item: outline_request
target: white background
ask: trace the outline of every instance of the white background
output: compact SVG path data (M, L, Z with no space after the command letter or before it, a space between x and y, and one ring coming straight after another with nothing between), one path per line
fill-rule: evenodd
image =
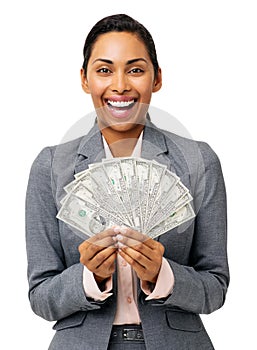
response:
M1 208L1 306L1 348L4 343L6 349L46 350L53 335L52 324L34 315L30 308L27 296L26 261L24 234L24 201L28 175L32 161L44 146L57 144L69 128L82 117L93 110L90 98L81 91L79 72L82 62L82 50L86 35L93 25L104 16L116 13L127 13L143 23L150 31L155 39L160 65L163 71L163 89L153 96L152 105L167 111L179 120L189 131L194 139L207 141L217 153L221 161L227 186L229 239L228 246L231 275L231 282L224 307L210 315L202 317L217 350L238 349L253 349L256 343L256 324L255 320L256 308L256 229L255 225L256 205L256 130L253 123L257 115L256 99L257 93L257 50L256 46L257 18L256 1L205 0L157 1L152 4L148 1L72 1L62 0L28 1L9 0L1 3L0 14L1 56L0 73L1 95Z

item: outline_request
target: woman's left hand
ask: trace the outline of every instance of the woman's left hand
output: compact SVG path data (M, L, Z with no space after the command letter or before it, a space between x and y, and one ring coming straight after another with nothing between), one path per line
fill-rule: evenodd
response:
M117 241L121 243L118 252L121 256L124 259L130 264L137 274L138 278L144 281L152 283L156 283L157 278L162 264L162 259L164 252L164 246L160 243L146 236L146 235L127 227L125 228L123 227L119 229L120 233L116 237ZM115 232L118 231L116 228Z

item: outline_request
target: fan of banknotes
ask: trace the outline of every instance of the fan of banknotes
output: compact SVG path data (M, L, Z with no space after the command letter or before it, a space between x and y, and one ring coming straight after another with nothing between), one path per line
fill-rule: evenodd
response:
M191 205L192 197L177 175L168 170L167 167L154 161L132 157L107 159L90 165L88 169L79 173L75 174L75 179L64 188L66 195L61 201L61 207L56 217L70 225L88 236L92 236L115 225L132 227L152 238L154 238L193 218L195 214Z

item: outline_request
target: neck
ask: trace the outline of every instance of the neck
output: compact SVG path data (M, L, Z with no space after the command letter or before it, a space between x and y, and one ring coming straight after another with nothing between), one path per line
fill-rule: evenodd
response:
M145 125L140 124L136 124L128 130L122 130L122 131L114 129L110 127L101 128L98 121L98 124L102 134L106 140L111 151L114 157L121 157L130 156L132 153L140 135Z

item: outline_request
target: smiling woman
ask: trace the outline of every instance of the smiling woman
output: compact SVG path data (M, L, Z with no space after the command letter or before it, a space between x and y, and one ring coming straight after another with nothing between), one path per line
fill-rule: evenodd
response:
M143 128L145 123L146 114L151 98L152 93L158 91L161 87L162 80L160 67L156 73L151 59L149 55L144 42L137 34L129 32L108 32L99 36L93 46L91 51L91 55L85 68L81 70L81 76L82 86L85 92L91 94L92 99L98 116L98 124L107 142L114 145L116 141L120 139L120 132L123 132L122 139L130 140L134 137L134 143L130 141L129 150L130 155L134 147L135 143ZM113 146L112 151L114 155L118 155L117 150L115 151ZM123 147L128 149L128 143ZM119 143L118 149L121 147L121 143Z
M117 350L121 349L174 350L212 350L213 346L198 314L210 313L223 306L229 282L226 242L226 194L219 158L206 143L190 140L158 128L147 117L152 94L160 90L162 83L162 76L151 35L143 25L127 15L113 15L100 20L90 31L84 46L84 60L81 72L81 83L84 91L91 95L97 116L95 124L86 136L57 146L44 148L33 163L28 186L26 202L26 236L28 259L29 295L32 308L35 313L48 320L58 320L54 327L56 331L49 350ZM127 207L119 226L107 226L107 221L100 210L95 210L94 191L102 198L107 183L116 183L110 174L115 174L116 168L99 174L99 183L90 177L86 193L92 201L91 206L77 205L82 198L76 197L73 209L79 217L80 226L90 211L92 220L87 222L87 227L81 227L91 236L83 238L67 224L56 218L57 212L71 195L67 187L74 186L73 177L80 178L79 172L89 169L93 174L94 164L104 158L135 156L138 162L134 173L129 173L131 182L136 187L141 175L142 183L137 195L150 200L145 201L132 195L120 205L114 205L122 199L115 187L110 186L111 200L107 203L115 215L119 216L119 207ZM127 225L125 216L134 207L139 220L142 213L151 214L152 202L157 211L155 218L166 208L169 218L177 216L170 212L175 198L179 198L183 204L189 197L195 214L184 224L172 229L166 222L154 222L149 231L160 225L164 233L155 239L149 237L144 225L141 233L135 230L136 225ZM175 172L171 187L167 177L156 174L157 161L159 169ZM167 195L168 200L165 207L157 194L158 185ZM127 181L124 170L120 179L121 186ZM145 171L142 165L150 163L151 167ZM180 213L179 203L175 214ZM106 161L105 169L112 163ZM66 197L63 188L69 193Z

